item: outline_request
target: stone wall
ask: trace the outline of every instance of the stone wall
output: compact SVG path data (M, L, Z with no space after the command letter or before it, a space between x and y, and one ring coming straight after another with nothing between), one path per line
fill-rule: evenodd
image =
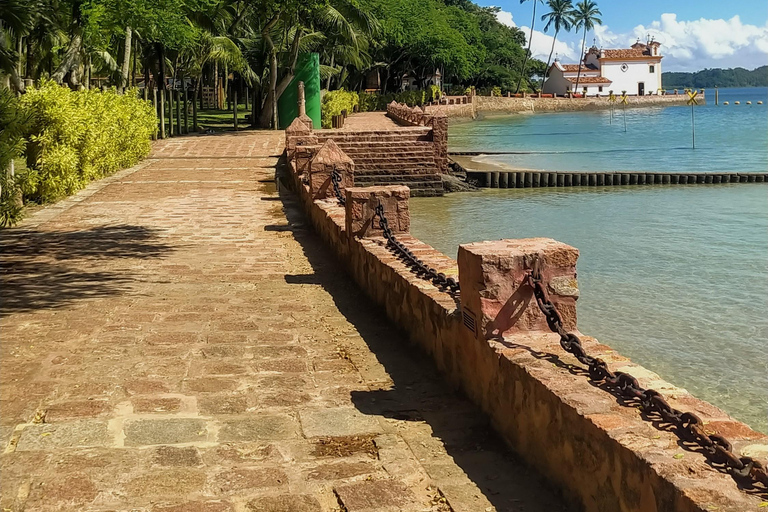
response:
M447 115L439 109L435 109L426 114L419 106L410 107L405 104L399 104L394 101L387 106L387 115L399 124L409 126L423 126L431 128L431 137L434 147L434 159L440 173L444 174L448 172L447 148L448 140L448 122Z
M541 263L543 278L568 330L577 328L576 249L550 239L508 240L461 245L457 262L407 234L407 222L398 220L398 240L426 263L450 277L458 278L462 292L457 299L418 277L388 249L380 236L361 238L350 235L345 225L365 226L373 224L371 208L360 207L360 200L370 205L377 197L398 199L381 202L388 218L407 218L402 190L371 187L363 191L345 189L346 208L333 198L315 199L291 160L288 180L300 198L310 223L348 271L351 277L421 349L429 353L448 380L482 407L501 436L519 456L549 479L578 507L589 512L640 511L644 512L699 511L733 512L758 509L760 497L739 490L733 478L707 463L703 455L686 447L670 428L644 420L636 406L628 406L606 390L591 384L580 364L560 348L558 336L550 333L525 281L525 268L533 257ZM604 359L611 370L633 374L643 386L660 391L672 406L702 416L708 433L720 433L734 442L734 452L764 458L768 450L768 438L729 417L726 413L672 385L590 337L582 336L583 346L591 355Z
M427 113L432 113L438 108L450 117L474 117L478 114L487 113L496 114L511 113L595 110L611 108L608 97L572 98L526 98L475 96L472 104L462 105L445 105L424 107ZM643 106L652 106L685 105L688 96L684 94L677 95L649 96L628 96L628 103L630 107ZM617 100L615 107L621 109L621 105ZM701 93L696 99L703 100Z

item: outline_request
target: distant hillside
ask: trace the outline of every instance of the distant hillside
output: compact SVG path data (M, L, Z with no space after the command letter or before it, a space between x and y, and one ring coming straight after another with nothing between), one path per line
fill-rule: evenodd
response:
M662 73L662 82L665 89L670 89L690 87L697 88L730 87L739 87L768 86L768 66L763 66L750 71L744 68L720 69L705 69L694 73L678 72L668 72Z

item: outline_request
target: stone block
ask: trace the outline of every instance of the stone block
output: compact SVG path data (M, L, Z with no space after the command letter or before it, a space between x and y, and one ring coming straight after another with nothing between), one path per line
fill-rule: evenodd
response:
M301 176L309 172L310 163L321 146L316 144L312 145L297 145L293 154L293 159L295 163L296 175Z
M81 420L69 423L43 424L27 426L23 431L16 449L17 451L38 450L49 450L59 448L98 446L107 446L112 442L109 434L106 421Z
M331 179L331 175L334 170L338 171L341 175L342 179L340 185L341 190L354 186L354 163L338 146L333 140L329 139L323 145L315 155L311 161L309 167L309 180L311 196L313 200L322 199L335 196Z
M222 426L219 435L219 442L246 441L271 440L293 439L299 437L299 425L293 417L283 414L263 415L241 419L235 419L222 422Z
M335 487L334 490L340 501L348 512L358 512L376 510L417 510L421 509L415 495L402 482L394 480L379 480L377 481L366 481Z
M363 414L356 409L344 407L345 408L331 408L316 410L304 410L300 411L301 424L306 437L331 437L361 435L376 433L381 433L382 429L375 417Z
M358 187L347 189L346 194L346 232L355 236L362 237L384 236L379 226L378 217L373 221L376 206L381 202L384 208L384 214L394 234L409 233L410 225L409 205L410 189L406 186L373 186L371 187Z
M323 509L317 499L311 496L305 495L288 495L266 496L250 500L246 505L246 512L322 512Z
M200 419L186 418L131 420L126 422L124 429L126 446L134 446L164 444L173 444L205 441L208 434L205 421Z
M514 239L464 244L459 247L458 262L462 309L477 320L477 336L486 339L500 337L507 333L530 331L549 331L544 315L540 312L533 294L533 289L526 283L526 271L530 266L532 257L537 257L541 263L542 276L550 298L561 314L565 329L576 330L576 300L578 296L578 287L576 279L576 263L579 253L575 248L548 238Z

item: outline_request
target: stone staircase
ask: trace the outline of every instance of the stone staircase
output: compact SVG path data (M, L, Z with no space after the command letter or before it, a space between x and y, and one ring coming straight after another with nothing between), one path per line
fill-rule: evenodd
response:
M425 126L411 128L346 132L342 130L316 131L319 143L323 144L327 139L332 139L355 163L355 186L392 185L406 185L410 187L412 196L438 196L443 194L442 179L434 160L434 146L431 140L431 130Z

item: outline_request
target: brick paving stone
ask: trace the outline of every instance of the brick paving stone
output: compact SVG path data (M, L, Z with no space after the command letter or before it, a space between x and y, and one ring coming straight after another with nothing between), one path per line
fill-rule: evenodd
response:
M282 495L278 496L269 496L256 499L249 501L246 505L246 511L251 512L322 512L323 509L317 499L311 496L303 495Z
M24 429L15 450L21 451L30 450L47 450L83 446L105 446L111 443L106 421L83 420L67 423L29 425Z
M426 510L448 512L434 497L442 489L453 510L558 511L564 507L527 468L521 468L492 435L480 413L443 384L433 368L358 290L311 232L290 194L278 193L274 180L283 133L268 131L157 140L151 156L136 167L90 185L84 192L31 215L18 227L0 231L3 250L0 313L0 439L0 510L47 512L55 510L170 512L338 512L340 496L348 510ZM350 124L386 130L379 115L351 117Z
M376 418L364 415L354 408L332 408L319 410L304 410L300 412L303 432L308 437L327 437L361 435L381 432L382 429Z
M131 446L200 442L205 440L208 433L205 420L190 418L172 418L168 419L144 419L127 421L124 428L125 436L125 446Z
M300 428L298 422L292 416L284 415L257 415L253 417L224 420L219 435L219 440L224 442L241 441L276 440L296 438L300 436Z
M377 480L375 481L366 481L335 487L334 490L340 501L348 512L362 512L376 510L419 510L419 505L415 495L401 482L393 480Z

